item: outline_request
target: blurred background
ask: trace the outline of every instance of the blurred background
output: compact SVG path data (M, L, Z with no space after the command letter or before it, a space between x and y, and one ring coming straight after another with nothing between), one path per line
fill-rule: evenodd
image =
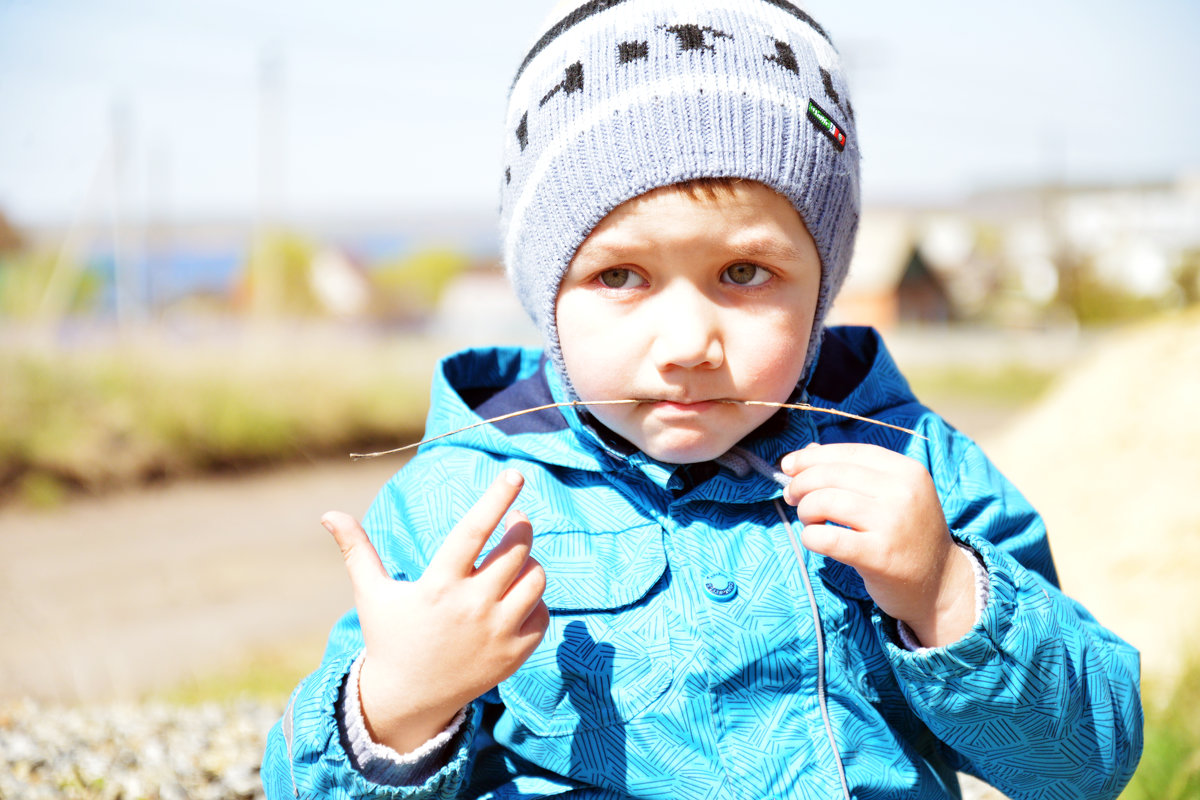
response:
M460 3L0 0L0 766L2 796L253 796L262 737L295 683L319 661L324 633L352 601L336 547L316 522L331 507L361 515L399 459L349 463L347 452L390 448L420 438L430 372L438 357L467 344L537 342L500 272L495 234L503 108L509 81L551 2ZM815 0L805 5L837 41L849 74L862 146L865 211L851 276L835 310L836 321L879 326L922 399L977 439L1046 517L1065 589L1143 653L1149 723L1146 758L1126 797L1182 798L1200 795L1200 725L1184 712L1200 699L1200 645L1193 575L1200 569L1200 310L1200 102L1192 85L1200 71L1200 5L1172 0L974 4ZM199 753L174 766L142 746L150 739Z

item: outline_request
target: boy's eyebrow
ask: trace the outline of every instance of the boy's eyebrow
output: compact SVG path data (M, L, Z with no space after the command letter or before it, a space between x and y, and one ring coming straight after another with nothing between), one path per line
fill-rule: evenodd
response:
M743 242L731 242L730 248L742 256L770 261L805 261L805 253L788 243L772 239L750 239Z
M591 0L574 9L565 17L554 25L535 43L518 68L511 85L515 85L529 63L555 39L569 29L592 16L627 1L625 0ZM787 0L761 0L769 5L776 7L807 24L823 38L832 44L828 33L810 16Z

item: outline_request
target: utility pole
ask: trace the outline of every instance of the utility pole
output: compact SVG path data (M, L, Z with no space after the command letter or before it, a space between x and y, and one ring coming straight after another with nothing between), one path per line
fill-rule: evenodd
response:
M169 197L170 181L170 151L166 142L160 142L149 150L147 158L146 181L146 205L144 229L144 241L146 272L143 287L145 294L145 308L149 314L154 314L162 298L164 278L170 268L171 242Z
M110 224L114 274L115 309L118 328L125 329L142 318L140 267L132 253L129 216L129 186L128 171L130 152L130 114L128 106L119 100L113 102L110 119L112 143L111 156Z
M284 167L283 61L278 52L267 48L260 56L258 78L259 90L258 129L258 200L252 247L254 263L251 306L255 315L261 317L276 313L281 309L284 295L282 268L272 239L278 231Z

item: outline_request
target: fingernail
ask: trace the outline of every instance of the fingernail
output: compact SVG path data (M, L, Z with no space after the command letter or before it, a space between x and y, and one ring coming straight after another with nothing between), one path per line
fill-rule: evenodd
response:
M335 533L334 525L325 515L321 519L321 525L331 534Z
M795 464L795 457L793 453L789 453L781 460L781 468L785 473L789 473L793 472Z
M502 477L506 482L515 487L520 487L523 483L523 476L515 470L504 470Z

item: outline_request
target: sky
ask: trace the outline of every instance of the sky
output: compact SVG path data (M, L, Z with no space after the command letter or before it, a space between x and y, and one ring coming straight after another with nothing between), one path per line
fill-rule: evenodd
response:
M119 211L130 218L178 220L267 216L289 219L376 217L439 209L491 212L497 204L504 100L511 77L552 4L549 0L459 0L453 3L369 0L0 0L0 209L19 224L63 223ZM978 190L1050 180L1082 183L1168 180L1200 171L1200 4L1192 0L1020 0L984 4L947 0L907 3L884 0L813 0L803 5L830 31L846 63L862 147L866 202L952 203Z

